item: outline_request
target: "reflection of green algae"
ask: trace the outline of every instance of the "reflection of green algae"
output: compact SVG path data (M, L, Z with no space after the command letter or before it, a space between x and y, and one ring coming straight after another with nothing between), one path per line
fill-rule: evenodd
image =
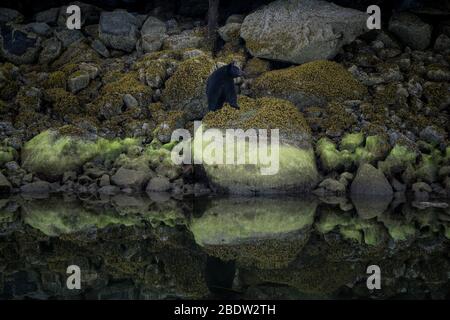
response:
M316 205L315 201L305 201L289 199L268 199L256 198L250 199L230 198L213 200L202 217L193 220L189 227L194 236L197 243L203 246L211 254L225 260L236 260L243 265L256 265L262 268L278 268L286 265L295 258L297 254L305 244L309 237L308 227L313 223Z

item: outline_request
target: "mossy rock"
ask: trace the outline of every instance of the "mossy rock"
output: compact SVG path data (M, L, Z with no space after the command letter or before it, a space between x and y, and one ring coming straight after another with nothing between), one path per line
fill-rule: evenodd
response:
M342 139L340 143L340 149L343 150L347 150L351 152L355 151L357 147L361 146L364 142L364 135L361 133L347 133Z
M0 147L0 167L4 165L6 163L14 160L16 156L16 150L11 147L7 147L4 146Z
M122 152L126 152L127 148L138 143L135 139L113 140L112 141L97 137L91 137L78 128L70 126L66 126L56 130L50 129L39 134L25 144L22 150L22 166L27 170L42 176L50 180L56 179L63 175L64 172L78 170L84 164L94 158L99 157L102 159L115 158Z
M253 85L253 90L257 96L273 96L286 99L292 102L301 108L317 105L325 106L327 102L332 100L345 101L343 100L361 99L366 92L366 88L362 85L342 66L334 62L320 60L285 69L270 71L265 73L256 79Z
M262 174L271 165L276 165L276 159L271 163L262 163L257 152L258 148L257 141L253 139L236 140L234 145L235 151L227 155L227 150L223 150L223 161L229 157L233 160L233 164L216 164L214 155L209 153L209 142L205 139L202 146L202 159L194 152L195 161L203 159L203 166L210 181L220 191L239 194L244 193L288 193L309 192L317 184L318 174L313 150L310 143L310 130L302 115L291 102L274 98L267 98L253 99L243 96L238 99L241 108L237 110L227 105L218 111L210 113L204 118L205 129L209 128L218 129L218 139L225 139L224 133L225 129L240 129L248 133L253 129L279 129L279 158L277 172ZM238 157L245 157L245 164L237 164ZM196 139L193 145L201 144L201 141ZM271 137L267 137L269 150ZM242 154L236 150L246 150ZM258 131L253 131L256 135Z
M240 266L257 266L261 268L280 268L288 265L296 256L309 239L309 229L313 222L317 205L316 201L309 199L288 199L254 198L250 199L240 198L217 198L197 207L206 207L205 212L199 217L193 219L188 228L193 234L196 242L211 254L225 260L237 260Z
M20 88L20 84L17 78L17 73L18 68L13 64L6 62L8 63L0 64L0 79L3 79L0 82L0 99L5 100L9 100L13 99L16 95Z
M47 89L45 92L46 99L52 103L52 107L53 111L59 118L63 119L69 116L73 116L80 113L81 111L79 102L76 96L62 88L55 87L57 88Z
M384 161L380 161L378 164L378 168L382 170L384 174L388 176L399 173L403 172L409 165L411 166L415 164L417 156L417 152L409 147L405 145L400 144L396 144L392 149Z
M246 63L244 71L247 77L256 77L270 70L270 62L267 60L262 59L258 58L252 58Z
M45 80L44 84L44 88L51 89L57 88L66 89L67 83L66 84L67 78L66 74L62 71L56 71L51 73L50 73L47 80Z
M316 152L320 160L321 166L322 164L322 169L328 172L335 171L348 170L352 166L354 158L354 154L349 151L345 149L341 151L337 150L336 144L328 138L321 138L316 145Z
M215 63L212 59L205 57L195 57L186 60L179 64L175 72L166 82L161 98L164 104L171 110L181 110L185 112L189 120L202 118L206 114L208 110L206 94L206 84L208 76L215 70Z

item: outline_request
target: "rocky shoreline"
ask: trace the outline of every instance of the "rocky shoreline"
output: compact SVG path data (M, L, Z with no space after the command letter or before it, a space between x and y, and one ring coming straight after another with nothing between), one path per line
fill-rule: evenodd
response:
M245 16L232 14L218 31L225 44L215 56L207 46L205 25L203 21L156 10L145 15L132 13L119 9L109 12L88 4L80 4L85 17L81 31L65 29L65 7L38 12L30 22L15 10L1 8L0 119L0 194L26 194L71 193L82 195L105 195L165 192L177 197L225 193L247 195L280 193L315 194L321 196L343 196L400 198L409 193L419 202L427 202L450 197L450 147L449 143L450 69L450 20L444 18L432 25L410 12L395 13L380 31L364 32L365 13L314 0L293 1L290 11L278 0ZM171 134L175 128L192 129L192 120L202 118L209 127L280 128L283 137L280 176L264 179L247 168L238 167L232 169L173 165L170 160ZM237 111L227 106L213 113L207 113L205 90L206 79L213 69L235 60L247 74L236 82L241 110ZM300 19L315 26L316 33L308 33L305 25L296 25L281 37L279 32ZM301 15L306 11L326 15L327 24ZM340 41L334 41L337 31L343 35ZM262 32L261 25L264 21L269 27ZM341 24L344 16L348 24Z

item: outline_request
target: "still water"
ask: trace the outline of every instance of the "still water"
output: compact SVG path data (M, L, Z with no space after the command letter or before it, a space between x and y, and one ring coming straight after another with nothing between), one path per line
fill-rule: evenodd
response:
M0 199L0 299L213 299L218 298L249 299L450 299L450 208L436 208L399 199L292 198L214 198L177 200L163 195L138 196L118 195L107 199L81 199L71 196L40 199L28 199L20 197ZM68 265L78 265L81 271L81 290L69 290L65 284L68 276L66 272ZM367 290L368 265L378 265L381 271L381 290Z

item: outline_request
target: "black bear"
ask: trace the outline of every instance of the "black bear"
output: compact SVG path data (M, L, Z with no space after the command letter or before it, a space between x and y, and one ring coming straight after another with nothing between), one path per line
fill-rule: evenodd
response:
M212 73L209 77L207 81L206 91L208 102L208 107L210 111L214 111L222 108L224 103L227 102L234 108L239 109L237 102L237 97L234 85L234 78L243 76L243 73L237 65L234 62L222 67L221 67Z

